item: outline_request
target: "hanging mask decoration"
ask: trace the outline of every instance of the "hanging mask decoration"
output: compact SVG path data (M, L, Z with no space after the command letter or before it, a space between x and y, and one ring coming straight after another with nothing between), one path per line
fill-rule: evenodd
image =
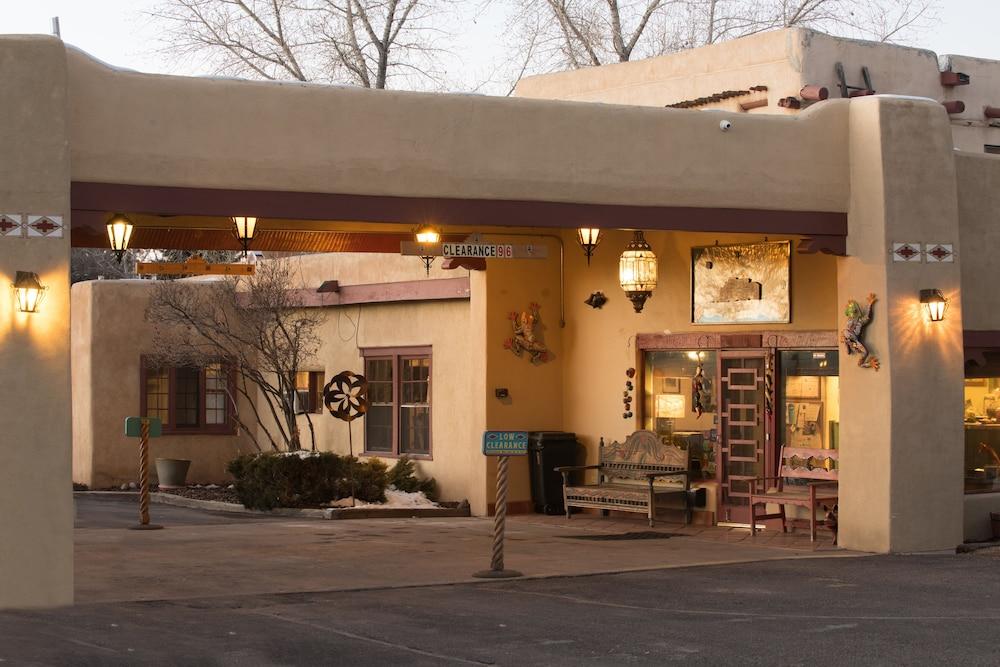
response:
M703 366L699 361L695 375L692 379L692 412L696 413L697 417L701 417L705 410L702 398L706 387L706 381L703 370Z
M364 376L348 371L344 371L334 376L324 388L323 395L325 405L332 416L343 421L350 422L366 413L368 408L368 382Z

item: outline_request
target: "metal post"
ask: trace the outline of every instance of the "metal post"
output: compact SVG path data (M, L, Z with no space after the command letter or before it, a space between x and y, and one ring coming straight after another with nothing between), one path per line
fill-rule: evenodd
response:
M499 456L497 475L497 491L495 507L491 564L490 569L477 572L472 576L483 578L506 578L523 576L517 571L504 569L504 549L505 523L507 504L508 476L508 456Z
M139 459L139 505L140 523L132 528L139 530L145 530L162 529L161 525L150 524L149 509L148 453L149 427L149 418L142 418L140 424Z

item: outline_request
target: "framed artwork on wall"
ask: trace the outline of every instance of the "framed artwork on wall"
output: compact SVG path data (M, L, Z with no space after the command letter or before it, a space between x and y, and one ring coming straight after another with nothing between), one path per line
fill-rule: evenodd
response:
M677 377L663 377L661 384L661 393L666 394L676 394L681 393L681 378Z
M782 324L791 322L790 295L790 241L692 247L692 324Z

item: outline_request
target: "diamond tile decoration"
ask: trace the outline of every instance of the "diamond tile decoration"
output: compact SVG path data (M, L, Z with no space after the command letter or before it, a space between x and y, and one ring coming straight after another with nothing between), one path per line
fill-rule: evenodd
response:
M927 244L925 251L926 259L927 263L949 263L954 262L954 257L953 244Z
M28 214L26 228L28 237L50 237L59 238L63 236L63 227L62 216L29 215Z
M893 262L922 262L922 256L921 245L918 243L892 243Z
M9 236L23 236L22 214L0 214L0 236L6 237Z

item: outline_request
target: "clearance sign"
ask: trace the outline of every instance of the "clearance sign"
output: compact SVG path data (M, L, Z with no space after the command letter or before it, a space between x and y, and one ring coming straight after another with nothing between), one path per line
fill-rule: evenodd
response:
M469 258L513 258L514 254L514 246L510 244L464 243L441 243L441 253L442 257Z
M494 243L484 242L480 240L467 240L460 242L448 242L429 244L422 244L412 241L402 241L400 245L400 253L405 256L459 258L494 259L545 259L548 255L546 244L524 244Z
M524 431L485 431L483 437L482 450L484 455L494 456L526 455L528 446L528 433Z

